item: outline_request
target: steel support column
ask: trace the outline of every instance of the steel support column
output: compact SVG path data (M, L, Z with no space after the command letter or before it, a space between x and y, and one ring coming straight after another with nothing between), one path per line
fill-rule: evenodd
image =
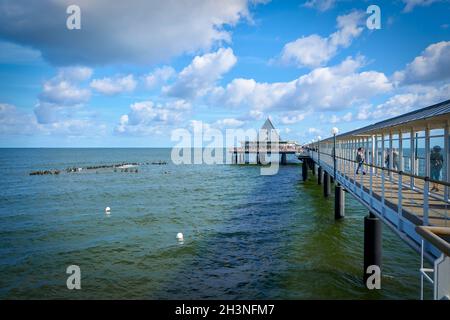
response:
M382 224L381 220L371 213L364 218L364 274L363 278L364 280L364 284L366 284L368 278L371 274L367 272L369 266L378 266L381 271L382 267Z
M335 219L337 220L343 218L345 215L345 192L343 188L343 187L336 183L335 188Z
M302 163L302 177L303 181L306 181L308 177L308 166L307 161L305 158Z
M324 197L329 197L329 196L331 192L330 187L331 185L330 180L330 176L327 171L324 171L323 184Z

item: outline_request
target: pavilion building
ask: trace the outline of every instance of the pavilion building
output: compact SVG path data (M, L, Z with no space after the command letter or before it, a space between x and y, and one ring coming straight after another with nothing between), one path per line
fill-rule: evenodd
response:
M272 162L278 162L284 165L288 163L288 155L290 154L294 155L301 152L301 147L296 141L282 140L278 131L274 126L270 119L268 117L259 131L256 140L250 141L248 140L240 142L242 146L231 148L232 158L234 164L268 164Z

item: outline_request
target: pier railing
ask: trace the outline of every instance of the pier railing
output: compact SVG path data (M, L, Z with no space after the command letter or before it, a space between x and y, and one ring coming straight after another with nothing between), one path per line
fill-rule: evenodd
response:
M417 227L450 229L449 211L450 207L449 195L450 191L450 99L439 103L344 133L338 134L338 130L333 128L331 137L316 140L304 146L309 152L309 156L325 173L324 194L329 194L329 176L333 176L340 188L336 188L336 195L344 189L370 210L370 215L381 220L387 225L404 241L419 252L423 252L423 257L434 264L435 279L445 269L447 278L438 283L445 284L442 297L450 296L450 258L442 251L437 242L425 239L423 234L418 231ZM447 235L443 240L449 244L450 240ZM339 209L334 214L339 217ZM365 159L365 162L355 161Z
M284 145L266 144L260 143L262 144L242 147L235 147L229 148L229 152L234 153L281 153L285 152L292 153L298 153L302 152L303 149L299 146Z
M369 163L364 162L357 174L358 161L344 157L314 150L310 150L310 155L317 163L320 158L320 165L328 167L332 176L334 173L334 162L336 158L336 174L342 179L344 183L349 183L357 186L362 191L364 190L373 196L378 197L382 203L388 204L392 207L396 206L399 217L405 215L416 225L430 225L450 227L450 204L447 191L450 186L449 182L431 179L430 177L422 176ZM429 186L437 186L437 191Z
M409 241L419 252L421 239L415 231L415 226L419 225L428 226L450 227L450 203L445 189L450 188L450 183L443 181L438 181L425 177L364 162L357 175L358 162L352 159L328 153L310 149L309 154L312 159L333 177L336 167L336 181L362 201L372 210L378 213L384 218L399 232L408 236L413 242ZM428 248L428 253L435 257L439 255L438 251ZM440 192L432 191L431 184L441 187Z
M450 203L448 197L449 182L431 179L430 177L417 175L364 162L360 167L358 161L330 153L320 152L316 149L309 149L309 156L339 184L352 194L373 213L379 216L396 233L407 243L421 254L420 274L421 278L421 299L423 299L424 278L433 285L434 299L449 299L450 267L450 246L449 242L450 234ZM424 258L433 264L433 268L424 268ZM429 185L439 186L441 193Z

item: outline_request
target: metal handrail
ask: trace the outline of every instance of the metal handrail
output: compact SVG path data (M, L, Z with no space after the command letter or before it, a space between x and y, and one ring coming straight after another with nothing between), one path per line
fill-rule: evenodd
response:
M445 240L441 237L450 237L450 228L442 227L418 226L416 226L415 230L419 234L443 253L447 256L450 256L450 243Z
M450 182L443 181L431 179L430 177L426 176L420 176L402 171L391 169L385 167L381 167L373 164L368 163L364 163L365 166L371 167L391 173L397 173L397 174L406 176L425 181L427 181L445 186L450 187ZM336 155L336 159L338 159L355 163L358 163L358 161L350 159L349 159L339 156ZM323 152L313 151L314 152L332 157L334 155Z

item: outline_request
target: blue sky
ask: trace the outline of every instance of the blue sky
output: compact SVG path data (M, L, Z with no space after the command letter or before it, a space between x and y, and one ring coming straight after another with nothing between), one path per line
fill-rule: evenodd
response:
M234 128L258 128L269 115L283 137L301 142L308 142L318 136L328 137L333 126L344 132L450 98L450 2L434 0L363 1L329 0L275 1L240 0L218 1L128 1L124 4L103 0L91 1L83 0L75 1L81 10L81 30L67 30L66 25L66 9L74 1L22 1L0 0L0 147L162 147L174 145L170 138L172 130L180 128L191 129L194 122L203 121L205 128L229 129ZM366 8L373 3L381 8L381 30L368 30Z

